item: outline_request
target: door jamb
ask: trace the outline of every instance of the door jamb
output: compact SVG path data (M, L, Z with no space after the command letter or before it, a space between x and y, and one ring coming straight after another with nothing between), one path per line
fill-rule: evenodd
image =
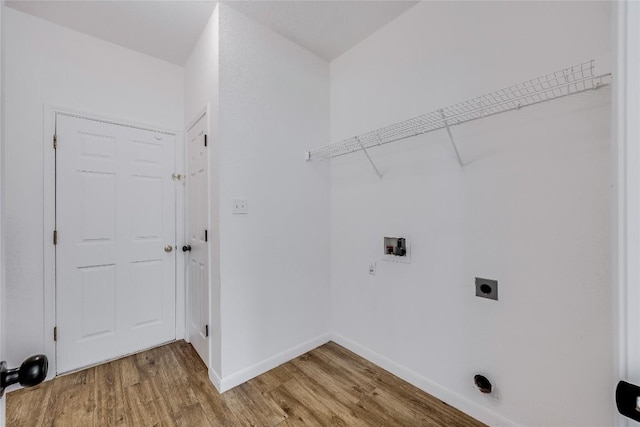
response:
M617 2L614 18L616 62L616 82L613 103L613 141L616 148L617 182L616 218L617 228L614 261L614 292L616 339L614 354L615 368L614 379L640 384L640 368L637 363L640 359L640 224L638 220L640 216L640 126L635 118L640 114L640 45L638 41L640 34L640 5L633 1ZM634 423L616 412L614 422L617 427L629 426Z
M147 130L171 135L175 137L174 157L175 161L175 173L183 174L184 156L184 140L181 132L175 130L105 115L92 113L55 105L45 104L44 109L43 144L44 148L43 163L43 277L44 314L43 345L44 352L49 359L49 370L46 380L54 378L57 374L57 357L53 331L56 324L56 278L55 247L52 241L52 233L55 228L55 205L56 201L55 188L55 151L53 147L53 136L56 132L56 115L61 114L113 124ZM184 259L175 251L176 257L176 270L175 327L176 339L185 338L185 285L184 274L178 274L185 269ZM175 246L185 238L184 219L184 186L179 184L176 188L175 201Z

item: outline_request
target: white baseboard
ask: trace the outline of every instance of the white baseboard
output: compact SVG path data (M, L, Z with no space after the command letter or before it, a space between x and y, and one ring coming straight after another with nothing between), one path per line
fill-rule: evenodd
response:
M219 375L214 369L210 368L208 372L210 381L211 381L218 392L221 393L221 387L220 389L221 380Z
M215 387L222 393L289 361L322 345L330 341L332 334L326 333L289 349L247 368L225 377L218 379L220 385ZM211 378L214 383L215 386L215 379Z
M337 333L331 333L330 339L341 346L351 351L386 370L453 407L490 426L513 427L518 426L518 424L430 380L391 360Z

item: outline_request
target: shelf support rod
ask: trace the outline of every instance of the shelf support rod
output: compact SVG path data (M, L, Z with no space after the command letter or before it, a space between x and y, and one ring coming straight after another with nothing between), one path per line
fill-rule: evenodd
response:
M380 179L382 179L383 176L378 169L362 143L361 143L359 138L356 138L362 150L373 168Z
M448 122L445 117L443 110L439 110L440 115L443 120L445 127L446 130L454 150L457 160L458 163L462 171L463 169L464 171L464 163L463 163L451 131Z

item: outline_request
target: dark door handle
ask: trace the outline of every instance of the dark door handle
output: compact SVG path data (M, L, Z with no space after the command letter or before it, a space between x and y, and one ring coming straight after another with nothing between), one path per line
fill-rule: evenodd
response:
M636 421L640 421L640 387L620 380L616 388L616 403L619 413Z
M31 387L41 383L46 377L48 369L48 358L44 355L43 354L32 356L25 360L19 368L7 369L5 361L0 362L0 397L3 395L5 388L18 382L24 387Z
M191 251L191 247L190 245L186 245L182 247L182 251L185 252Z

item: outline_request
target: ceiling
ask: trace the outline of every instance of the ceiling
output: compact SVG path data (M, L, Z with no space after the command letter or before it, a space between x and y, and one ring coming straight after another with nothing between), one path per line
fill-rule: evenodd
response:
M130 49L159 58L178 65L184 65L216 5L216 1L172 0L83 0L8 0L4 3L9 7ZM230 6L329 61L334 59L414 5L418 1L367 1L357 0L337 1L325 0L273 1L258 0L254 1L224 1Z
M216 2L196 1L91 1L17 0L4 2L7 6L52 22L124 47L180 65L185 63L209 18Z
M309 50L328 61L336 58L416 4L419 1L360 1L240 1L236 0L225 3Z

